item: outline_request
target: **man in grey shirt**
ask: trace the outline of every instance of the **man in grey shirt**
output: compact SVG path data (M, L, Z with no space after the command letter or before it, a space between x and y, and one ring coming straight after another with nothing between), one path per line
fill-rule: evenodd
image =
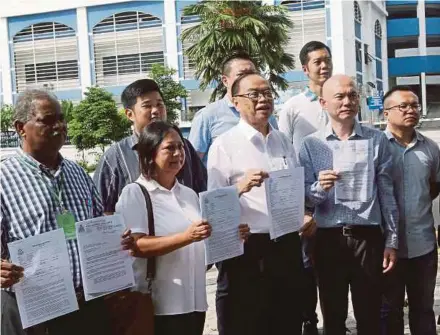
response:
M396 86L384 95L384 114L387 119L387 128L385 132L389 140L393 158L393 169L394 189L400 213L399 228L399 239L398 260L395 269L385 275L385 284L383 313L384 317L383 324L386 335L401 335L404 331L403 309L406 289L408 298L409 310L409 326L412 334L436 335L435 315L433 309L438 259L434 221L432 210L432 201L438 194L437 184L440 180L440 150L436 143L414 129L419 120L421 108L417 95L409 87L401 86Z

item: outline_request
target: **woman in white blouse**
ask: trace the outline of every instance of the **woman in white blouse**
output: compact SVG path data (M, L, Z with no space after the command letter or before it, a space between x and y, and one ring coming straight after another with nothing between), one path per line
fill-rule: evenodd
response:
M144 196L138 184L129 184L123 190L116 206L116 212L122 215L129 231L123 238L124 247L136 257L133 264L135 275L136 289L142 292L147 292L146 271L146 258L156 255L156 276L152 284L152 293L155 312L155 335L164 335L185 334L192 335L202 335L207 307L205 275L205 260L203 239L210 237L211 229L209 223L201 219L198 196L194 191L178 182L176 176L184 163L185 156L182 136L178 128L162 121L150 123L141 133L136 149L139 154L142 175L136 180L149 191L152 203L156 236L152 237L148 236L148 216ZM240 225L239 230L241 236L245 238L249 231L248 225ZM131 238L126 237L131 233Z

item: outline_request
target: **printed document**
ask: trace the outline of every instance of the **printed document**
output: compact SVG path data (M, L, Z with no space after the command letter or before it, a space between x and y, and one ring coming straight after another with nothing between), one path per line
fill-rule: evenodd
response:
M235 186L231 186L210 191L200 193L200 200L202 217L208 221L212 228L211 236L205 241L206 264L211 264L242 255L244 251L243 241L240 239L238 227L240 223L240 204L237 190Z
M134 277L132 265L132 259L127 250L122 250L121 241L121 236L126 228L120 215L112 215L99 217L76 223L76 232L78 243L85 300L89 300L117 291L134 286Z
M268 211L272 221L272 225L270 229L270 235L271 239L275 239L286 234L298 231L301 227L303 223L304 217L305 194L304 189L304 167L292 168L269 172L269 177L265 182L266 198Z
M336 141L328 142L333 151L333 170L338 171L340 177L335 184L335 203L350 202L366 202L371 199L373 191L374 172L373 151L373 146L370 140L350 140L346 141Z
M21 281L13 286L16 295L18 307L22 324L24 329L72 312L78 310L78 305L73 283L66 241L63 229L58 229L52 231L9 243L8 246L10 254L11 262L24 268L24 276Z

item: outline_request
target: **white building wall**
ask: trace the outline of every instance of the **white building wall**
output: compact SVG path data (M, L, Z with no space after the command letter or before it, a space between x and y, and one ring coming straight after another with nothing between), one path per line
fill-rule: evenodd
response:
M0 17L0 61L1 71L2 91L3 95L2 99L4 104L12 104L13 100L12 91L12 78L10 70L11 66L10 51L8 40L8 25L7 18ZM2 11L0 8L0 14Z

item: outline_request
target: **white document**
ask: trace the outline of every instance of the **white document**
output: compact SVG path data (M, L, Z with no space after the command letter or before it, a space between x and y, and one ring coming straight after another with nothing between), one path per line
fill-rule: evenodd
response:
M346 141L334 141L328 142L333 151L333 170L338 171L340 177L335 184L335 203L350 202L354 201L359 202L366 202L371 199L373 191L374 170L373 153L373 146L370 140L350 140Z
M99 217L76 223L76 232L79 250L81 265L81 270L85 299L87 301L98 297L107 294L134 286L135 284L131 258L127 250L122 250L121 241L121 236L126 228L120 215L112 215Z
M11 258L11 262L24 268L24 276L22 280L13 286L16 295L21 321L24 329L72 312L78 310L78 305L73 283L66 241L63 229L58 229L52 231L9 243L8 246Z
M270 172L269 177L265 182L266 197L268 210L272 223L270 230L270 235L271 239L275 239L286 234L298 231L301 227L303 223L304 217L305 193L304 188L304 167L297 167L295 168L286 169Z
M200 193L200 200L202 217L208 221L212 228L211 236L205 241L206 264L211 264L242 255L244 251L243 241L239 237L238 227L240 223L240 204L237 190L235 186L231 186L210 191Z

